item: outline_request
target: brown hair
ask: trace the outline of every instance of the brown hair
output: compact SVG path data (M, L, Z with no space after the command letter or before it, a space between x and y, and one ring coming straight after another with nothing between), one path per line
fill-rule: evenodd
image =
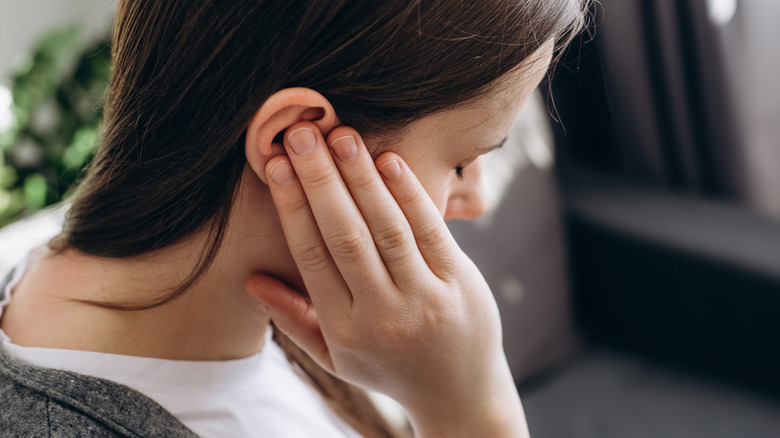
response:
M551 38L566 44L581 25L586 0L384 0L231 0L122 0L119 4L113 37L113 71L106 104L102 144L75 196L62 234L51 245L58 250L73 248L92 255L119 258L139 255L169 246L203 229L209 233L200 261L189 279L169 294L151 302L102 304L124 310L138 310L160 305L185 292L206 271L220 247L245 162L243 142L249 120L267 98L280 89L299 86L316 90L328 99L343 122L367 136L379 136L402 128L412 121L486 94L500 76L510 71ZM360 392L326 374L290 342L276 336L292 360L301 365L334 408L361 433L368 436L394 436Z

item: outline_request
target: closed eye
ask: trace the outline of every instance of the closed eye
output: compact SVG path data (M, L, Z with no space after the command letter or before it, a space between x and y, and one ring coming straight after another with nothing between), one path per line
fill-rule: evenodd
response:
M454 168L456 176L458 180L463 180L464 176L465 168L474 161L480 156L486 154L502 147L506 142L509 136L505 136L501 141L493 145L483 148L478 148L475 150L478 154L478 156L471 159L467 162L463 164L459 165Z

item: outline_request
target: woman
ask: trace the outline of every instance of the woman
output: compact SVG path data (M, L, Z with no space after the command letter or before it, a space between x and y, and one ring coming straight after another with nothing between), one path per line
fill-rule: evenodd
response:
M391 1L159 1L127 0L119 3L113 44L114 70L109 88L101 147L73 200L63 232L46 247L32 253L3 288L0 429L23 435L77 436L88 430L99 436L396 436L358 387L385 393L403 405L416 436L526 436L525 418L502 349L498 311L484 279L453 241L441 219L476 217L484 211L478 156L501 145L514 115L546 73L555 49L569 40L580 24L584 6L579 0ZM290 368L269 336L269 320L278 328L274 338L295 366Z

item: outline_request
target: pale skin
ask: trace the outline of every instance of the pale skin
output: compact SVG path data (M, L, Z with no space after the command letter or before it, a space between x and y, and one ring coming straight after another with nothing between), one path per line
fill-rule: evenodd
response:
M71 249L60 255L48 254L28 269L0 323L13 342L25 346L72 349L181 360L227 360L259 353L270 318L323 367L343 379L394 397L408 412L417 437L460 436L528 436L524 413L502 349L500 323L495 301L481 274L454 242L443 221L447 218L473 219L486 211L479 156L502 143L516 114L545 75L553 46L547 43L518 70L504 77L495 93L414 122L397 137L365 144L358 132L341 124L326 99L311 89L287 89L276 93L258 110L247 131L247 163L223 247L205 276L181 297L154 309L129 312L112 310L79 302L84 300L133 302L161 296L185 278L195 264L205 236L198 235L153 254L122 260L93 257ZM273 143L274 136L285 130L284 144Z

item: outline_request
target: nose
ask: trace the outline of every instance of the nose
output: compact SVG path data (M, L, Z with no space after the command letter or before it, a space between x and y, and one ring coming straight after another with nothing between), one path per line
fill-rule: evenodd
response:
M476 160L465 170L463 180L455 182L449 194L444 216L445 219L452 219L473 220L483 215L489 208L481 170L481 160Z

